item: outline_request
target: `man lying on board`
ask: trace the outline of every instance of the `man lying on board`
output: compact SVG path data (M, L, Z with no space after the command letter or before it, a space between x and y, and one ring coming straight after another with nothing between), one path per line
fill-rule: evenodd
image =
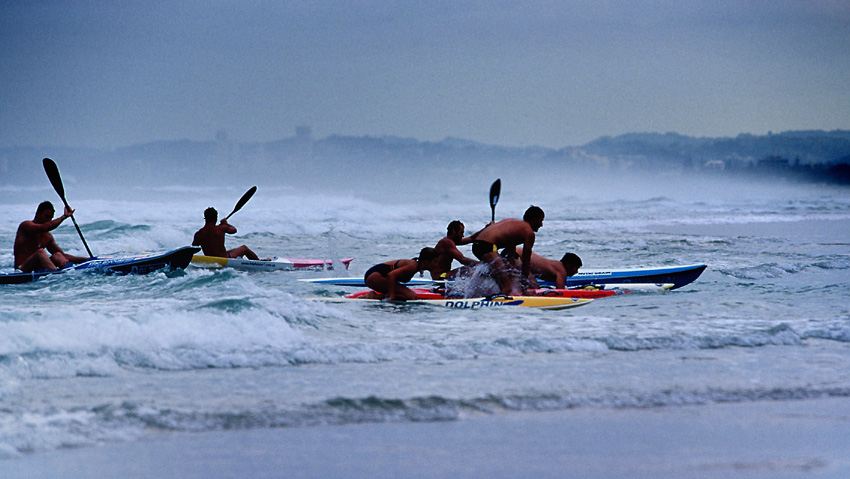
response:
M565 289L566 278L576 274L582 265L582 262L578 255L569 252L564 255L560 261L548 259L532 252L530 262L530 272L532 276L542 280L554 283L556 289ZM522 248L516 248L516 254L522 256Z
M77 264L89 259L66 254L58 245L50 232L76 211L67 206L59 218L53 219L55 210L51 202L45 201L38 205L34 219L22 222L19 226L14 243L15 268L23 272L29 272L39 270L56 270L72 263Z
M192 245L197 246L201 246L203 253L208 256L227 258L240 258L246 256L252 260L259 260L258 256L250 249L245 244L230 250L225 249L225 234L235 234L238 230L228 223L226 219L222 219L220 224L216 225L218 214L216 208L210 207L204 211L205 225L195 233Z

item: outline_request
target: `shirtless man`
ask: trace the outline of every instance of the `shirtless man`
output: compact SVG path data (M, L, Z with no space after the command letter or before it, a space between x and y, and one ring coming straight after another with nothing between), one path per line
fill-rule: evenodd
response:
M522 220L511 218L492 223L470 237L473 241L472 252L479 260L490 265L491 273L498 284L502 294L509 295L514 293L516 281L507 270L507 265L499 254L498 250L505 248L512 250L519 245L523 245L523 252L521 256L521 274L520 278L524 281L528 276L531 268L531 255L536 233L542 225L544 218L544 213L542 209L536 206L531 206L526 211Z
M421 273L432 268L438 254L434 248L424 247L416 258L395 260L377 264L371 267L364 275L364 283L373 290L363 297L369 299L406 300L414 300L418 297L416 293L405 285L417 272Z
M530 270L531 274L540 279L555 283L555 289L565 289L566 278L576 274L582 265L581 259L575 253L566 253L560 261L548 259L532 252L530 260ZM522 255L522 248L517 248L517 255Z
M225 234L234 234L238 231L235 227L227 223L226 219L222 219L219 225L216 225L218 212L215 208L210 207L204 211L205 225L195 233L192 244L195 246L201 246L204 254L208 256L228 258L240 258L246 256L252 260L259 260L258 256L244 244L228 251L225 247Z
M53 219L55 212L53 205L48 200L38 205L34 219L30 221L25 221L20 224L15 238L14 247L15 268L23 272L29 272L39 270L56 270L70 263L80 263L88 259L67 254L59 247L50 231L58 227L63 221L74 213L73 209L66 207L63 214L59 218Z
M457 274L457 270L452 270L452 264L454 260L458 261L464 266L475 266L479 261L466 257L458 250L457 245L469 244L473 241L469 238L464 238L465 227L463 223L458 220L451 221L447 228L447 236L442 239L436 244L435 249L439 255L433 264L433 268L430 271L431 277L436 280L452 278Z

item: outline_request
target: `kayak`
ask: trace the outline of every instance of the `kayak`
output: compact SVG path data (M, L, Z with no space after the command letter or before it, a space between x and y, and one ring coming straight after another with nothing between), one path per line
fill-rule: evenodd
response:
M448 298L437 292L427 291L417 292L418 299L405 301L393 301L394 304L423 304L458 309L479 309L495 307L513 306L528 307L546 310L561 310L585 305L593 301L593 299L558 296L507 296L499 295L491 297L465 298ZM381 299L369 299L364 296L372 291L363 291L344 296L343 300L381 302Z
M708 266L704 264L689 265L670 267L642 268L615 270L594 270L580 271L576 274L567 278L564 286L571 287L581 286L589 284L618 284L641 283L672 283L673 285L670 289L676 289L695 281Z
M345 277L323 278L314 278L300 279L297 281L314 284L340 286L361 287L365 287L366 285L362 276L358 277ZM447 282L444 280L436 280L421 278L413 278L404 284L409 287L432 287L436 285L442 285Z
M566 287L574 287L590 285L637 284L673 284L669 289L676 289L686 285L697 279L707 267L704 263L683 266L608 270L590 270L582 271L566 279ZM324 278L302 279L298 281L319 284L341 286L364 287L365 284L362 277L344 277L342 278ZM436 284L446 284L445 280L436 280L421 278L414 278L404 284L411 286L432 286ZM538 281L541 286L552 286L553 282Z
M161 253L149 253L133 256L99 256L64 269L53 271L46 270L31 272L0 272L0 284L20 284L34 281L46 276L65 273L69 271L88 271L106 274L147 274L164 268L177 269L182 269L188 266L193 255L201 249L199 247L187 246Z
M270 260L254 260L238 258L227 258L199 255L194 255L191 260L191 265L195 267L206 268L233 268L238 270L251 271L291 271L297 269L319 269L324 268L333 269L333 260L325 259L273 258ZM346 258L339 260L343 265L347 269L353 258Z
M569 289L540 288L527 290L525 294L540 296L562 296L584 298L601 298L621 294L663 292L673 288L673 283L660 283L656 284L636 283L630 283L628 284L611 284L587 285L577 288Z
M611 287L603 285L578 289L559 289L547 288L531 289L525 292L525 296L548 297L559 297L593 299L597 299L622 294L641 292L663 292L673 287L672 283L666 284L645 284L615 285ZM447 298L445 289L438 288L434 289L419 288L413 287L412 291L417 293L418 299L453 299L450 294ZM374 290L366 290L346 295L345 297L351 299L362 298Z

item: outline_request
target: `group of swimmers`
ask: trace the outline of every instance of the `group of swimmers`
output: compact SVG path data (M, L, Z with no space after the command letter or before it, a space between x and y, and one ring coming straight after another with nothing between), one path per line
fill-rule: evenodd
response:
M501 294L516 295L537 287L536 277L553 282L558 289L564 289L567 277L576 274L582 263L577 255L568 252L560 261L547 259L532 251L536 235L544 220L544 211L535 205L526 210L523 219L510 218L491 223L471 236L464 237L465 225L457 219L449 223L446 236L433 247L424 247L416 258L395 260L374 265L364 275L365 284L374 291L373 296L394 300L417 299L417 294L405 285L417 273L428 271L434 280L450 279L468 272L480 263L488 264L490 276L497 282ZM73 214L74 210L67 206L59 218L54 219L55 209L48 200L38 205L34 219L19 224L14 245L15 268L25 272L40 270L55 270L85 261L89 258L67 254L58 245L50 232ZM205 224L193 237L193 245L201 246L205 255L218 257L260 259L246 244L230 250L225 249L225 234L236 234L236 228L228 223L226 218L217 223L218 211L211 207L204 211ZM472 253L477 259L468 258L458 249L458 245L472 244ZM462 264L459 269L451 269L455 260Z
M582 264L580 258L573 253L568 253L559 261L547 259L532 252L536 233L542 225L545 216L543 210L535 205L526 210L522 220L513 218L492 222L482 229L468 237L464 237L465 227L459 220L452 221L447 228L447 235L433 247L424 247L416 258L389 261L372 266L364 275L365 284L374 291L368 297L395 300L417 299L417 293L404 285L417 273L428 271L434 280L452 278L481 263L489 265L489 273L498 285L502 295L516 295L537 287L536 277L555 283L555 288L564 289L567 277L577 273ZM470 244L476 260L464 256L456 246ZM451 268L455 259L463 265L456 270Z

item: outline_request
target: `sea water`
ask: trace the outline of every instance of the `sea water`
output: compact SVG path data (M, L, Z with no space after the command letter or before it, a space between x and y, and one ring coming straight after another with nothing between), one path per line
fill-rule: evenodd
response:
M324 191L261 184L256 196L230 220L239 230L226 240L229 247L247 244L262 257L355 258L349 270L260 273L196 269L129 277L70 273L22 285L0 286L0 470L22 458L63 449L139 441L156 434L361 423L463 421L476 416L586 408L617 410L834 398L850 403L850 189L769 182L755 184L677 177L654 184L633 181L588 183L566 175L551 184L504 179L495 217L520 217L529 204L540 205L547 214L533 251L556 260L569 250L580 255L586 269L628 268L706 263L708 268L695 283L667 293L618 295L562 312L509 307L469 311L414 305L327 301L358 289L313 285L296 279L360 275L375 263L412 256L441 239L450 220L461 219L471 234L491 219L486 196L492 179L446 183L437 188L378 191L350 187ZM65 186L86 239L95 254L119 254L166 250L189 244L207 206L215 205L223 217L248 187L164 187L82 192L73 185ZM20 221L32 218L37 203L45 198L61 204L47 184L0 190L0 269L11 270L14 233ZM69 220L53 232L66 251L81 255L85 250Z

